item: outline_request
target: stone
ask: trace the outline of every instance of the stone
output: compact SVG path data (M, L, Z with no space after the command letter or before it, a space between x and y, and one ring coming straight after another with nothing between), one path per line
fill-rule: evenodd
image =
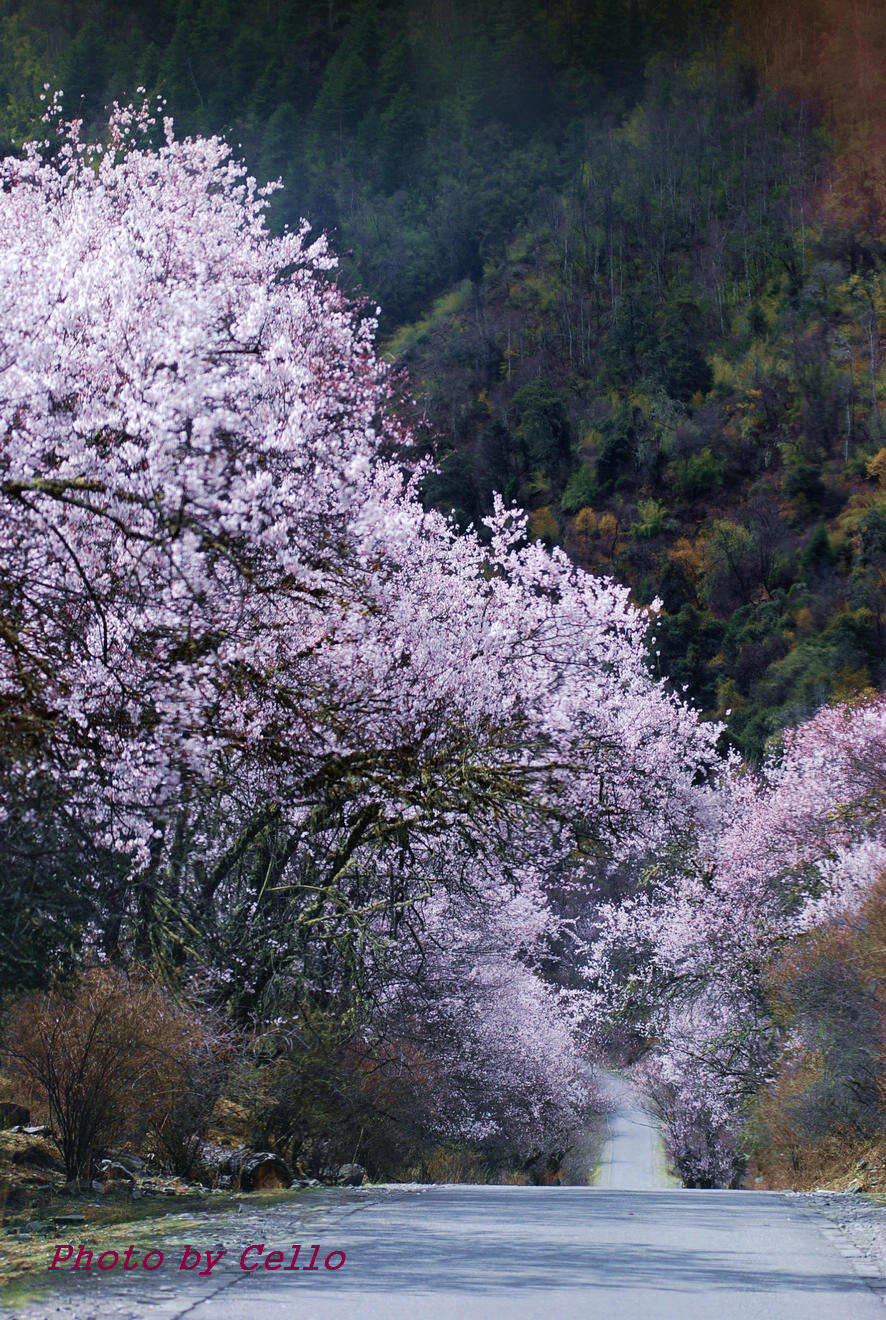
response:
M344 1186L356 1187L361 1185L365 1175L365 1168L355 1163L347 1163L340 1165L335 1176L338 1183Z
M10 1102L0 1102L0 1129L6 1129L25 1126L30 1123L30 1112L26 1107Z
M140 1174L146 1169L146 1160L138 1156L123 1152L111 1152L109 1159L115 1163L122 1166L132 1174Z

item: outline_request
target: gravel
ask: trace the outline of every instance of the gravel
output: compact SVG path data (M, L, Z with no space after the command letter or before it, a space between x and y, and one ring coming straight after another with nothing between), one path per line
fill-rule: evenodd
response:
M820 1190L812 1192L790 1192L785 1194L800 1203L805 1212L816 1220L821 1234L846 1257L851 1260L857 1272L886 1300L886 1195L866 1195L861 1193Z

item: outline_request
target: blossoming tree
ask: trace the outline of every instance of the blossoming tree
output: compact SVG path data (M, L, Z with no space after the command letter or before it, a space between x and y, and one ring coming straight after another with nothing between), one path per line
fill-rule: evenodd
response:
M782 1042L768 981L780 953L827 923L852 920L886 870L886 697L867 698L845 707L824 708L802 726L785 734L783 754L758 776L735 764L712 796L707 830L681 865L660 869L643 893L600 913L601 931L592 962L597 979L599 1024L633 1013L657 1045L645 1062L645 1078L659 1098L670 1125L672 1152L689 1178L713 1184L729 1182L740 1167L736 1147L747 1102L767 1084Z
M596 847L627 858L694 824L700 781L716 761L713 732L647 672L646 619L624 589L581 573L560 553L527 544L523 520L499 505L482 535L458 536L440 514L424 511L401 463L389 372L373 352L373 323L342 298L324 239L309 243L307 228L272 237L264 222L265 197L219 139L175 140L171 122L157 124L148 107L114 109L106 142L84 143L55 100L47 115L47 138L0 164L0 587L0 728L11 920L7 964L25 927L50 931L43 961L60 955L62 921L74 913L80 937L107 956L151 957L202 970L243 1016L275 1013L286 996L382 995L405 917L447 894L467 903L491 888L518 893L529 871L580 870L582 852ZM511 974L483 984L509 986L500 1004L535 1005L526 1051L557 1015L522 954L541 938L529 921L522 941L513 937L514 907L488 902L475 910L508 915Z

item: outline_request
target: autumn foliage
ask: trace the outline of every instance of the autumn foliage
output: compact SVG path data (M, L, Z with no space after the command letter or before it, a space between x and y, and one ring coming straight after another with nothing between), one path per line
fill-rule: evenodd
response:
M771 86L789 90L811 104L835 136L834 167L817 200L832 221L873 235L881 232L886 211L886 38L886 16L876 0L780 0L776 3L739 0L733 18L738 43L753 59Z

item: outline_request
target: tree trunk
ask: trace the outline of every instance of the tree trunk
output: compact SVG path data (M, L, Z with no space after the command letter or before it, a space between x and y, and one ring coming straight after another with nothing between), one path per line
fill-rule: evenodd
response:
M260 1152L247 1148L235 1149L203 1143L193 1165L195 1174L199 1181L209 1186L217 1186L221 1178L230 1178L232 1187L245 1192L288 1187L293 1179L287 1164L272 1152Z

